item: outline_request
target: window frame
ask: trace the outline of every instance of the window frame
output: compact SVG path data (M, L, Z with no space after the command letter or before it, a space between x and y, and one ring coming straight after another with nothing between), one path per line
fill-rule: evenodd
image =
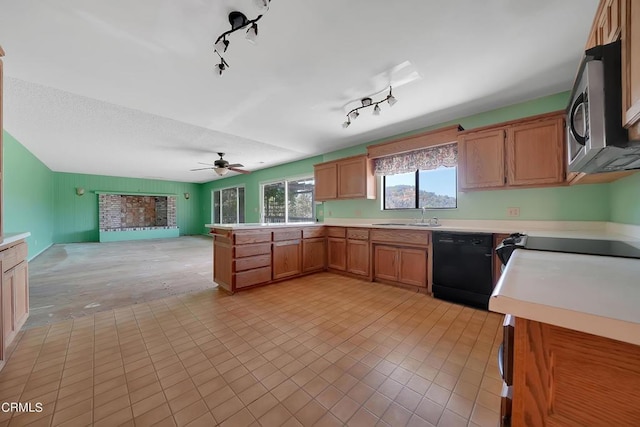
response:
M382 175L382 179L381 186L382 190L381 193L382 211L404 211L412 209L423 209L419 206L420 190L419 184L419 180L420 168L414 172L415 178L414 184L415 188L414 207L406 208L386 208L386 179L387 175ZM458 175L457 170L458 166L455 166L456 171L455 176L455 181L456 195L455 200L456 204L455 207L427 207L424 209L433 210L444 210L457 209L458 199ZM428 171L427 169L422 171Z
M243 211L243 222L234 222L237 224L242 223L246 223L246 188L244 184L236 185L219 188L211 190L211 222L215 223L215 205L216 201L215 198L215 193L219 192L220 197L219 204L220 206L219 217L222 222L223 216L222 213L222 191L227 190L234 189L238 190L242 187L243 191L244 203L242 204L244 208ZM237 191L236 198L236 220L240 219L240 208L239 191ZM234 224L232 223L227 223L221 222L220 224Z
M285 185L285 199L284 203L285 209L285 222L282 224L298 224L298 222L289 222L289 196L288 185L289 181L308 180L314 181L312 195L312 221L315 222L316 214L315 182L315 176L312 174L302 174L300 175L288 176L283 178L271 180L267 180L259 182L260 195L259 208L259 220L261 223L265 223L264 217L265 213L264 204L264 187L271 184L284 183Z

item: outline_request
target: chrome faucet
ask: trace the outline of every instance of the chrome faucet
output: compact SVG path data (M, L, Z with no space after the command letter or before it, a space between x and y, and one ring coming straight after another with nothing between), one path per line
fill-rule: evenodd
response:
M425 212L427 208L423 206L421 209L421 218L420 223L424 223L425 221Z

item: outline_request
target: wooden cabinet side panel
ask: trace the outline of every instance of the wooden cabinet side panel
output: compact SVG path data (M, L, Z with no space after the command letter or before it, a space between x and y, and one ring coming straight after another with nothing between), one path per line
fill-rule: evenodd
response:
M458 148L459 158L458 162L459 184L460 190L468 189L501 187L505 185L504 181L505 177L504 130L501 129L496 131L489 131L466 135L461 136L458 141Z
M304 239L302 244L303 246L303 272L307 272L319 270L323 270L325 266L325 238L312 238L310 239Z
M548 184L561 183L565 181L564 168L564 121L562 116L556 118L509 127L506 146L507 172L507 184L511 186Z
M29 315L29 292L28 269L28 263L26 260L14 268L14 282L15 304L15 327L17 333L26 321Z
M382 245L374 245L374 278L392 281L398 281L398 249L394 247Z
M13 339L16 333L15 324L15 315L14 304L15 296L14 291L15 287L14 283L15 279L14 270L12 269L2 274L2 277L0 294L2 313L3 352Z
M425 288L427 287L427 280L428 274L427 270L428 262L428 251L425 249L401 248L399 250L398 282L402 283Z
M636 425L640 417L640 363L640 347L626 343L550 325L518 318L516 324L514 395L514 426L543 425L553 426L568 425Z
M346 239L342 238L329 237L327 240L327 265L329 268L341 271L346 271Z
M638 130L640 119L640 3L636 0L622 0L622 49L623 105L623 119L624 125L630 129L630 137L637 138L640 133Z
M213 281L226 290L233 293L232 278L232 264L233 260L232 255L232 249L231 245L214 241L213 258Z
M362 240L347 240L347 272L364 276L369 276L369 259L370 261L369 245L368 241Z

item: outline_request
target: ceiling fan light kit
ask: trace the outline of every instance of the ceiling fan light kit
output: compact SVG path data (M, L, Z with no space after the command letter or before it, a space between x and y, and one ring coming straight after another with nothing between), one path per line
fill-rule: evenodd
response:
M378 101L373 101L371 97L366 97L361 99L361 106L354 108L346 114L347 120L343 122L342 127L346 129L351 125L351 122L359 117L359 110L373 106L373 115L379 116L382 110L379 104L386 102L388 103L390 107L391 107L397 103L397 99L393 96L392 92L392 88L390 85L388 95L384 98Z
M242 12L237 11L233 11L230 13L228 18L231 25L231 29L221 34L216 40L214 44L214 49L220 58L221 62L215 66L215 70L218 75L222 76L224 70L230 67L221 54L228 50L230 43L230 41L226 38L236 31L249 27L246 32L245 37L250 43L255 44L259 35L257 22L261 19L268 8L270 0L254 0L257 6L265 11L252 20L248 19Z

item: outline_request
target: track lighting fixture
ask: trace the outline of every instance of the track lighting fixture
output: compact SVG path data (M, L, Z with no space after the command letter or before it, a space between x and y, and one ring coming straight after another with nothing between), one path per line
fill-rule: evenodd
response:
M373 106L373 115L380 115L382 110L379 104L384 102L388 102L389 106L393 106L398 100L393 96L392 91L392 87L390 87L388 95L385 98L375 102L371 98L367 97L360 100L362 105L353 109L347 113L347 119L342 125L343 128L348 128L351 124L351 122L359 117L359 110L369 107Z
M236 31L249 27L246 32L245 36L247 40L253 44L255 44L259 35L257 22L261 19L264 13L261 14L253 20L249 20L244 14L238 11L232 11L228 18L231 25L231 29L221 34L216 40L214 47L215 51L221 59L221 63L216 66L216 71L220 76L228 66L221 54L226 52L229 49L230 41L226 38ZM255 3L266 11L268 7L270 0L260 0Z

